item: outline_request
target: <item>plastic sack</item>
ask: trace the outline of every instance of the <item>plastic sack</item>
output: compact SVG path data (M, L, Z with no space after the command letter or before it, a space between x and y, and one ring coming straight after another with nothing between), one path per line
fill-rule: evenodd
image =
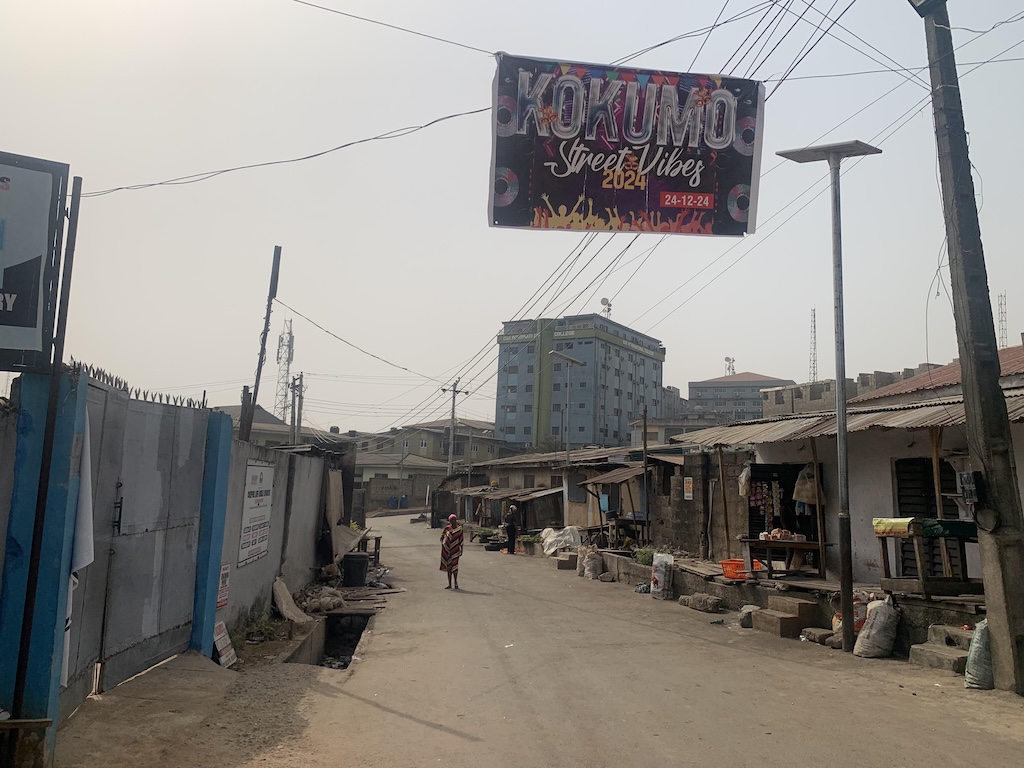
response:
M988 628L988 620L984 619L977 624L973 634L967 661L965 675L965 688L971 689L990 690L994 688L994 683L991 654L991 649Z
M738 492L741 497L745 497L749 496L749 485L752 472L749 464L747 464L741 472L738 479Z
M651 584L651 594L653 598L663 600L672 598L672 571L674 564L674 558L671 554L655 553L653 557Z
M567 548L572 549L579 547L582 541L578 528L574 526L570 526L557 531L551 528L547 528L542 531L541 536L545 555L550 555L559 549Z
M814 463L810 463L802 468L795 483L793 494L793 500L813 505L819 503L819 498L821 504L825 506L825 497L820 486L817 482ZM817 485L817 496L816 493L816 483Z
M590 545L582 544L577 550L577 576L582 577L585 575L585 561L590 552L596 551L597 547Z
M857 638L854 649L854 655L865 658L884 658L891 655L895 641L901 613L901 609L897 606L890 594L884 600L871 602L867 608L867 615L866 620Z
M584 574L587 579L597 580L604 571L604 565L602 557L596 548L592 548L586 555L584 561Z

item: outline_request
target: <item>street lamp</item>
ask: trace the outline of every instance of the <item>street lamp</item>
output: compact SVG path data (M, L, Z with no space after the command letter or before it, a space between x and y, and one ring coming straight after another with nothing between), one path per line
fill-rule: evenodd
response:
M571 369L573 365L586 366L585 362L577 359L555 350L550 350L548 354L561 359L566 362L566 400L564 424L565 454L566 473L563 482L563 524L567 524L567 519L569 499L569 482L571 474L570 467L570 429L571 407Z
M842 241L840 198L840 168L842 159L846 157L880 154L882 150L859 141L852 141L777 152L779 156L800 163L827 161L830 169L831 185L833 273L836 385L837 453L839 484L839 516L840 583L843 641L843 651L853 652L854 640L853 584L851 525L849 507L849 477L848 472L844 313L843 304ZM825 531L819 531L819 536L823 536Z

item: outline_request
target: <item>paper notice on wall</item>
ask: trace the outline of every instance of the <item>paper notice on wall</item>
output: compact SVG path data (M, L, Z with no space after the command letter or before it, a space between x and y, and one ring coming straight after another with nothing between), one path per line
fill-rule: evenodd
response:
M243 566L267 554L269 547L269 538L272 515L272 504L274 465L260 462L249 462L247 466L244 492L238 566Z
M218 610L228 606L229 587L230 567L229 562L221 565L221 567L218 593L216 607Z
M226 629L224 621L216 622L214 634L214 643L217 659L222 667L229 667L237 661L237 657L234 650L230 637Z
M693 492L693 477L684 477L684 500L693 500L694 497Z

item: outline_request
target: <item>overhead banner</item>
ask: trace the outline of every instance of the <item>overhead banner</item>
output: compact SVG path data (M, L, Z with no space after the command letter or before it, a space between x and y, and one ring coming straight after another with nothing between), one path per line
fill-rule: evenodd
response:
M492 226L540 229L602 230L738 236L754 232L762 140L764 88L761 82L718 75L687 74L526 58L498 53L493 106L494 125L490 211Z
M57 298L57 275L63 231L63 215L69 170L67 165L0 152L0 370L43 370L49 365Z

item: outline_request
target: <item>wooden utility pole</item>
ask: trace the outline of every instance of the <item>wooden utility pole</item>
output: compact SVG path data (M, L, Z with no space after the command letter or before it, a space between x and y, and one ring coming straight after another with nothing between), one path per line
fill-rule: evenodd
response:
M254 386L252 392L251 402L247 405L244 399L239 421L239 439L243 441L249 440L258 399L259 388L263 365L266 357L266 347L273 304L277 291L281 252L281 246L275 246L272 267L271 279L268 293L265 322L261 336L259 356Z
M979 526L979 537L996 688L1024 694L1024 525L1006 405L999 381L1000 365L989 292L950 25L945 3L941 1L925 20L944 217L948 241L954 315L957 332L968 443L972 465L981 481L975 513Z

